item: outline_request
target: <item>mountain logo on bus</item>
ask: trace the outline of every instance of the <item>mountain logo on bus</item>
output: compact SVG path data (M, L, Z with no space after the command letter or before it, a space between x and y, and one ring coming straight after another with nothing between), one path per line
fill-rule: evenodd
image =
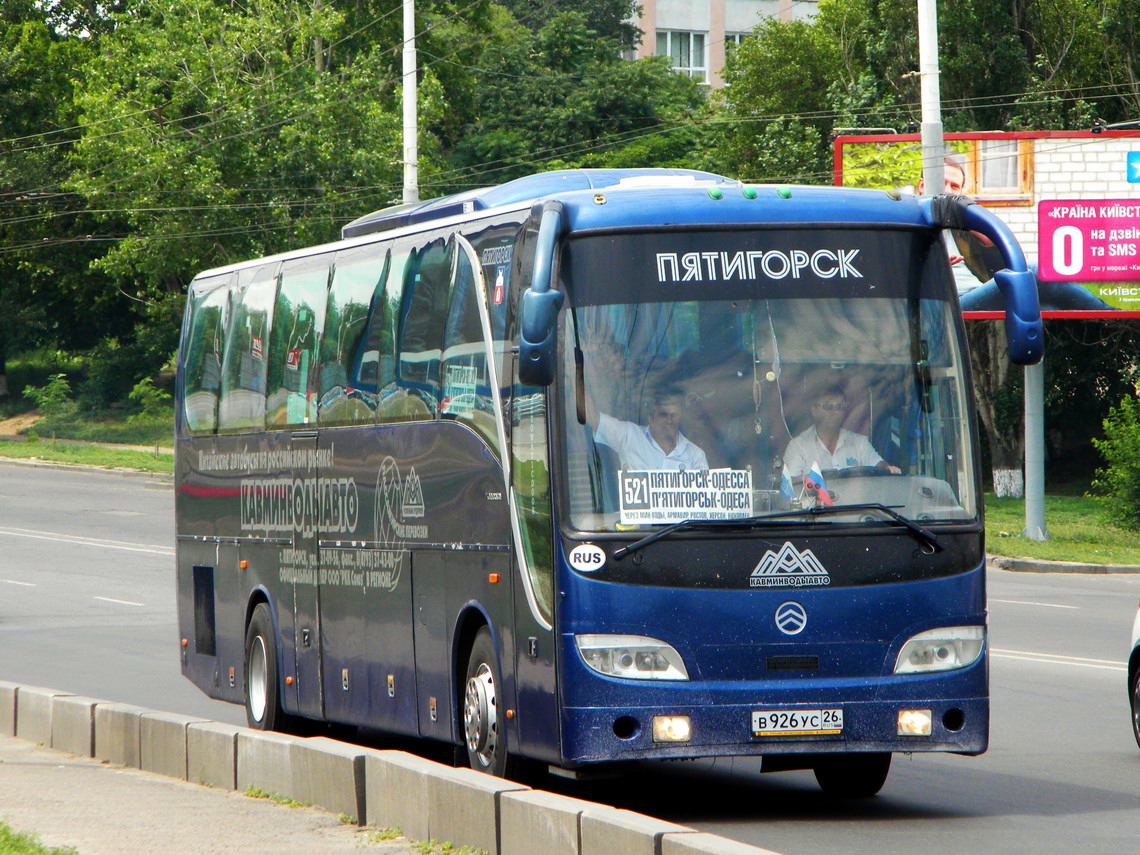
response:
M425 513L424 501L421 482L414 468L409 472L404 488L401 511L404 518L422 518Z
M831 581L829 574L810 549L797 550L792 543L786 542L778 551L768 550L752 572L750 579L750 587L806 587L829 586Z

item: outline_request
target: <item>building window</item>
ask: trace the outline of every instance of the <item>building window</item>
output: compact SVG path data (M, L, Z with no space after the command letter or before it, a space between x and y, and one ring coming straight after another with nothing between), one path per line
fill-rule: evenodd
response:
M740 32L738 33L726 33L725 40L726 53L730 52L743 43L748 38L753 34L750 32Z
M952 154L964 163L967 175L967 193L977 200L991 206L1019 206L1032 204L1033 181L1032 177L1033 143L1031 139L1006 138L982 138L952 141L948 144Z
M656 54L671 57L674 69L702 82L706 80L707 65L705 56L706 44L706 34L701 32L658 30L656 40Z

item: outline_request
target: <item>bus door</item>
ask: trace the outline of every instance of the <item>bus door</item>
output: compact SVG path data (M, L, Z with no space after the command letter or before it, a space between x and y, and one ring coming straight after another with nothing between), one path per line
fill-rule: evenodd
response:
M334 511L336 491L324 489L327 473L318 450L316 372L318 338L323 325L331 263L331 253L284 263L274 314L269 350L266 416L271 456L288 493L292 519L291 545L281 549L278 575L282 591L291 590L292 614L278 611L286 678L283 696L287 709L307 718L320 718L324 715L321 678L318 575L319 561L318 534ZM295 658L294 666L290 671L288 663Z
M555 667L554 602L554 550L547 423L547 398L545 390L521 384L516 380L511 406L511 437L512 473L511 497L518 581L514 589L515 670L517 697L517 743L524 754L557 763L559 759L559 706Z

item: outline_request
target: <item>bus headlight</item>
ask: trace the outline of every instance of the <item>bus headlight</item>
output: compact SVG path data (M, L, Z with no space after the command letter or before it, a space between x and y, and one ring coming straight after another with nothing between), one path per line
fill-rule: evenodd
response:
M609 676L631 679L658 680L689 680L687 670L678 652L667 643L651 638L639 636L603 634L575 635L576 645L585 663L596 672Z
M924 631L913 636L901 647L894 669L894 674L920 673L943 671L967 667L975 662L981 654L985 638L985 626L957 626Z

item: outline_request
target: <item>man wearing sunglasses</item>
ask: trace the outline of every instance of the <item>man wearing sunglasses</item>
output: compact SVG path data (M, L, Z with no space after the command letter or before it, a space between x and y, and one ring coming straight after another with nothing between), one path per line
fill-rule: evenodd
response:
M790 478L802 478L815 464L822 470L837 470L854 467L878 467L900 475L900 469L884 460L875 450L867 437L841 427L849 410L845 394L839 386L829 385L817 392L811 402L812 426L791 439L784 453L784 472Z

